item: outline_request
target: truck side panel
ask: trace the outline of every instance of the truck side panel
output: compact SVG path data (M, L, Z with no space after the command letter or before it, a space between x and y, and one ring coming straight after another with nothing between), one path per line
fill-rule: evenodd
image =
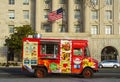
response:
M34 72L34 71L31 67L31 65L37 65L38 63L38 58L39 50L38 52L39 48L39 45L38 47L39 43L39 39L25 38L23 41L23 61L22 65L23 63L23 68L29 71L30 72Z

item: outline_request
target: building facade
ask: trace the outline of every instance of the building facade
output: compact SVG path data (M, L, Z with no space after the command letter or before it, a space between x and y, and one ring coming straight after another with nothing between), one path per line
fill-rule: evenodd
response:
M110 59L120 60L120 54L119 56L120 50L120 4L120 0L1 0L0 3L0 9L1 7L0 16L0 28L1 26L0 35L0 43L1 41L0 48L0 60L5 61L7 54L7 49L4 45L4 41L7 36L9 36L9 34L13 33L13 29L11 29L15 26L17 26L28 25L26 24L32 25L33 29L38 33L42 34L42 37L47 38L55 38L80 39L84 39L88 40L89 44L89 48L91 53L91 56L95 58L99 61ZM59 19L54 22L49 22L48 19L48 13L49 13L58 9L62 7L63 9L63 18Z

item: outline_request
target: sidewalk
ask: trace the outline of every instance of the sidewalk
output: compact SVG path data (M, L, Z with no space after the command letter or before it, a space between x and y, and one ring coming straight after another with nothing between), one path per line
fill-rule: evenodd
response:
M21 68L23 66L0 66L0 68Z

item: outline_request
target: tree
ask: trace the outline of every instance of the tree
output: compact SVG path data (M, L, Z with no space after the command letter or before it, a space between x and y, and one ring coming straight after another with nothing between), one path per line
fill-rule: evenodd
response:
M24 26L14 27L14 32L12 35L11 33L9 37L5 39L5 46L9 47L8 48L8 53L9 51L8 55L10 56L10 54L13 54L18 55L16 56L21 57L22 47L22 40L24 37L28 37L28 35L33 35L36 33L31 29L33 28L29 25L22 25ZM19 54L14 54L16 53L17 53Z

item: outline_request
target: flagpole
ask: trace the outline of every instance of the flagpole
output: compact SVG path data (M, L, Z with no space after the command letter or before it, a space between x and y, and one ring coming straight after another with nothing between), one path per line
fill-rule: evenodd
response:
M62 32L63 30L63 11L62 13ZM61 6L62 10L64 9L62 8Z
M65 28L63 28L64 24L63 26L64 19L63 18L63 13L64 12L63 9L61 6L62 10L63 12L62 12L62 30L63 32Z

